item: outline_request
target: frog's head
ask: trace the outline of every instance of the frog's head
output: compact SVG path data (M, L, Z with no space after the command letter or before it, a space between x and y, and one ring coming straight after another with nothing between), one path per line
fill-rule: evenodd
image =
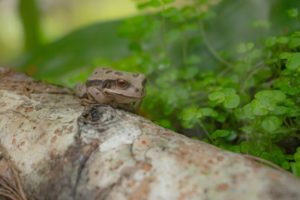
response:
M115 70L107 68L97 68L93 73L89 79L89 81L98 81L102 88L103 93L111 98L115 99L115 102L122 103L129 103L133 102L137 100L141 100L145 95L145 90L146 78L143 74L137 73L133 73Z

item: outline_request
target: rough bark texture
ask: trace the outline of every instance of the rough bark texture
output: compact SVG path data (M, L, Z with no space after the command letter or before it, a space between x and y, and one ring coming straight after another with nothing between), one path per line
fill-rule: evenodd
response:
M291 175L257 163L240 155L221 150L211 145L191 139L158 126L140 116L106 106L82 107L78 99L67 89L62 88L35 81L22 74L0 68L0 136L1 153L8 157L18 171L26 194L28 199L58 199L62 200L77 199L102 199L121 200L125 199L140 200L146 199L157 200L189 200L193 199L202 200L254 200L258 199L267 200L293 200L300 199L300 181Z

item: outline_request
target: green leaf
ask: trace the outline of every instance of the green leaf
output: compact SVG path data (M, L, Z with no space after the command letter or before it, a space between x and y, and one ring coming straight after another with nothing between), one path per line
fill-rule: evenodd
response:
M293 86L298 84L293 84L293 82L290 77L281 77L281 78L275 81L274 84L275 87L280 89L286 93L286 94L294 96L295 95L300 93L300 87L295 87Z
M202 117L201 113L198 112L198 107L196 106L190 106L192 107L185 108L181 113L179 117L182 119L182 123L185 128L191 128L200 120L198 119Z
M300 31L296 31L292 33L292 37L300 37Z
M267 47L271 47L275 45L277 42L277 38L275 37L270 37L266 39L265 44Z
M239 120L252 119L253 117L252 107L251 104L248 104L239 109L236 109L234 112L235 115Z
M236 90L233 88L225 88L221 90L225 95L231 95L236 93Z
M222 138L223 138L229 141L235 139L237 135L236 134L234 131L227 130L221 129L219 129L215 131L211 134L211 138L215 139Z
M186 64L191 65L197 64L201 63L202 60L200 56L198 55L193 55L193 54L187 58L186 63Z
M263 120L261 126L262 124L262 128L266 131L271 133L272 132L273 132L281 126L282 122L283 121L279 118L275 116L270 116L268 117L267 117Z
M163 0L161 1L165 4L169 4L174 2L176 0Z
M273 112L272 110L272 114L278 115L282 115L288 113L289 111L289 109L287 107L283 106L275 106Z
M159 0L152 0L138 4L138 8L140 9L144 9L148 7L153 7L157 8L157 7L161 6L161 4Z
M270 27L270 22L267 20L255 20L254 22L253 20L252 26L255 28L262 28L269 29Z
M136 42L131 42L133 43L130 43L128 47L129 47L129 49L133 51L140 52L142 51L142 48L140 44Z
M170 120L162 119L160 120L158 120L157 123L166 128L167 128L171 129L172 127L171 121Z
M299 163L300 163L300 147L298 147L295 154L293 156L295 161Z
M267 115L269 111L266 107L261 104L260 101L259 101L255 99L255 100L252 101L251 104L252 111L254 115L263 116L263 115Z
M254 47L254 43L242 43L238 45L237 44L236 51L239 53L245 53L253 49Z
M281 44L287 44L289 42L289 38L287 37L281 36L283 37L278 37L277 40L278 43Z
M285 100L286 98L286 96L282 91L278 90L265 90L261 91L255 94L255 98L259 100L260 101L264 101L269 102L271 101L275 103L281 102Z
M263 147L259 146L258 147L256 141L255 143L250 141L244 141L240 143L240 149L242 153L245 153L255 155L259 155L261 152Z
M238 106L240 102L240 97L236 94L231 94L233 95L226 96L224 103L224 107L230 109L238 107Z
M218 130L214 131L211 135L212 140L213 139L222 138L226 138L230 136L231 135L230 131L226 130Z
M223 92L217 91L218 92L214 92L210 94L209 94L208 98L210 99L208 100L214 101L218 101L216 102L220 103L224 102L225 98L225 94Z
M223 106L226 108L230 109L235 108L239 105L240 99L240 97L236 94L236 90L233 88L224 88L219 91L213 92L208 96L209 100L214 101L218 103L223 103Z
M116 60L128 54L128 41L120 37L118 30L122 22L121 20L104 23L95 23L89 26L82 28L54 41L41 46L41 47L32 52L29 52L19 60L16 64L19 69L31 74L36 78L41 80L49 80L54 83L71 87L73 85L67 85L70 79L69 74L72 76L74 71L81 70L85 72L96 66L108 66L112 64L112 60ZM102 45L106 45L106 49L98 49Z
M300 53L293 53L288 59L287 63L286 64L287 69L292 70L296 70L300 71Z
M295 174L295 175L300 177L300 162L295 162L297 163L291 163L291 166L293 174Z
M287 10L288 16L291 18L296 18L298 15L298 9L294 8Z
M287 161L283 161L285 162L281 163L281 167L286 170L289 170L291 166L289 162Z
M212 138L224 137L228 137L230 135L230 131L226 130L219 130L221 129L214 131L212 134Z
M296 48L300 46L300 38L291 38L288 45L289 45L290 48Z
M173 17L171 16L179 15L180 14L178 10L176 8L172 7L168 8L166 10L162 11L161 15L164 17Z
M203 116L211 117L215 117L218 116L218 113L212 109L210 108L200 108L198 111L198 117Z
M291 54L290 52L284 52L280 54L279 57L281 59L286 59L290 58Z

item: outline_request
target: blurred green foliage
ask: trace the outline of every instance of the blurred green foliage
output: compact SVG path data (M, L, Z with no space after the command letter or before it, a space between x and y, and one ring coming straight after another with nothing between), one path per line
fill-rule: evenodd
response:
M143 103L142 114L161 125L228 150L258 156L271 161L300 176L300 48L299 15L298 16L299 1L279 0L275 2L261 2L262 10L249 9L254 1L238 1L192 0L182 6L174 6L173 0L138 0L138 7L144 11L150 10L152 14L136 16L125 21L91 25L69 35L57 41L39 48L23 57L18 64L21 68L38 78L71 86L80 81L84 81L92 69L98 65L110 65L122 70L139 71L147 74L149 81L147 90L148 94Z
M24 55L14 64L19 67L18 68L39 79L46 80L50 82L65 85L70 87L74 85L76 82L85 80L87 77L96 66L112 65L114 61L129 54L127 47L128 43L125 39L118 36L117 30L120 25L121 21L113 21L104 23L94 24L79 30L73 32L49 44L43 45Z
M41 41L41 37L40 16L39 10L37 4L38 3L34 0L19 0L19 11L22 22L24 32L25 42L25 49L27 50L31 50L36 48L40 45Z

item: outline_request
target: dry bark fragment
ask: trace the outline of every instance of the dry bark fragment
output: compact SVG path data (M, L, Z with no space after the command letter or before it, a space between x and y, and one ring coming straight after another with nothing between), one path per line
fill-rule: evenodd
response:
M21 182L21 179L18 173L13 164L9 159L4 157L4 152L0 151L0 199L19 200L27 200L24 190L23 191L23 186ZM2 150L3 150L1 146L0 145L0 150Z
M85 109L81 106L79 101L69 90L34 81L25 75L0 69L0 132L1 144L20 173L20 177L24 184L24 189L29 199L107 199L118 200L127 199L138 200L147 199L151 200L194 199L233 200L237 199L254 200L258 199L289 200L300 199L300 181L293 176L260 164L241 155L221 150L211 145L191 139L158 126L140 116L106 106L93 106Z

